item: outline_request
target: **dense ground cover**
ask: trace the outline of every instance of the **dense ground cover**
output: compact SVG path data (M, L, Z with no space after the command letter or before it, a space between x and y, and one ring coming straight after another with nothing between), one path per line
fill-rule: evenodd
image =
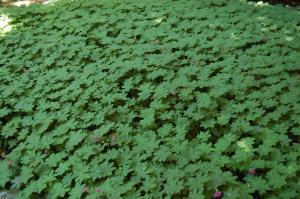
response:
M0 120L2 159L0 163L0 187L19 190L19 198L143 198L212 198L255 198L300 198L300 191L300 51L300 12L295 8L285 8L281 6L258 6L241 1L229 0L215 0L199 1L195 0L89 1L80 0L71 2L62 2L52 6L33 5L27 8L11 8L0 10L12 19L13 29L0 37Z

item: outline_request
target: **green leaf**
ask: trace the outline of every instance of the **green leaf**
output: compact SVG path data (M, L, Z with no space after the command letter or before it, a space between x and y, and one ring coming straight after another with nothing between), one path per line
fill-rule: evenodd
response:
M82 131L77 131L79 132L71 133L70 132L70 137L66 144L66 147L65 147L67 151L70 151L71 150L77 145L86 137L86 133L85 133Z
M47 194L47 198L53 198L64 197L66 193L71 189L69 188L64 184L60 182L56 182L52 187L50 190L48 196Z
M52 154L49 156L50 157L46 159L45 163L50 166L52 167L56 167L58 163L62 161L67 155L68 154L64 152L60 152L58 153Z
M75 185L70 192L70 194L69 198L72 199L80 199L84 189L84 185L80 184L81 183L76 183Z
M20 180L21 183L25 184L34 176L33 174L33 170L34 172L33 168L27 167L22 167L21 173L20 176L21 179Z
M141 117L144 119L140 121L140 123L142 126L143 127L147 127L153 125L155 120L155 110L151 108L146 109L142 110L141 111Z
M8 183L10 179L10 178L12 175L13 174L10 168L9 167L8 162L4 160L0 161L0 187L4 188L7 182Z

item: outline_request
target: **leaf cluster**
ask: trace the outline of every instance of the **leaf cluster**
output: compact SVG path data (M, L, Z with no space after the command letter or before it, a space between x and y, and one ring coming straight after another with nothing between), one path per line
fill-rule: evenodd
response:
M90 199L103 198L210 198L216 190L224 192L224 198L299 198L300 164L300 61L299 12L294 8L284 8L279 6L257 7L242 1L228 0L182 0L172 1L164 0L138 1L78 0L74 1L62 1L52 6L33 5L26 8L1 9L13 19L14 29L0 37L0 125L1 147L5 154L0 161L0 187L20 190L17 198L86 198ZM256 176L247 174L247 169L256 168Z

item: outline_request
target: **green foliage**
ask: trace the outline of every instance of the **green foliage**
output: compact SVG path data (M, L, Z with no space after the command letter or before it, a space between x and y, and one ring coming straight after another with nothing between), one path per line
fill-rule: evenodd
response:
M216 190L224 192L224 198L299 198L300 164L300 44L299 11L295 8L286 8L278 6L255 6L242 1L228 0L154 0L134 1L78 0L58 2L55 6L35 5L24 8L2 9L12 20L13 29L0 37L0 124L1 148L6 153L0 162L0 186L4 189L19 189L18 198L88 198L93 199L104 198L210 198ZM255 175L247 173L249 169L255 169Z

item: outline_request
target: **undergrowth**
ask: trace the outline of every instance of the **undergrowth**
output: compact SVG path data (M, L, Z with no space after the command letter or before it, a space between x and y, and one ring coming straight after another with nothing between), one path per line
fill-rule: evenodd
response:
M220 197L231 199L250 198L300 198L300 162L300 13L296 9L277 6L257 6L242 1L228 0L159 0L127 1L80 0L59 2L53 6L33 5L26 8L16 8L2 9L12 20L13 29L0 37L0 120L2 159L0 163L0 186L4 189L18 190L18 197L23 199L30 198L104 198L116 199L121 198L190 198L194 199Z

